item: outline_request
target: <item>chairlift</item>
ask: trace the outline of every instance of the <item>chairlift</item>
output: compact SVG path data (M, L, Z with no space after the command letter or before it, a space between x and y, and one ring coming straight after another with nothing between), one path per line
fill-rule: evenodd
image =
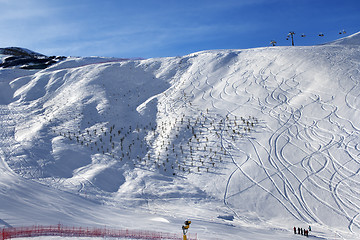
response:
M302 34L301 37L306 37L306 35L304 34Z
M287 36L290 37L296 34L294 33L296 32L290 31L292 32L289 32Z
M319 35L317 36L323 37L325 35L323 33L319 33Z
M273 45L271 46L274 46L278 43L274 40L273 40L269 43Z
M294 46L294 40L293 35L295 35L295 32L291 31L290 31L287 36L286 40L289 40L291 37L292 42L292 46Z
M347 31L343 30L338 33L340 34L346 34L346 32Z

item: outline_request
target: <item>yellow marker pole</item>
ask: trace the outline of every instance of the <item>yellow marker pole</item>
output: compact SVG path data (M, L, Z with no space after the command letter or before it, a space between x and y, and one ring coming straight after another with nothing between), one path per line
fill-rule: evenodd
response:
M187 238L186 234L190 226L191 222L192 221L185 221L185 226L182 226L183 232L183 240L187 240Z

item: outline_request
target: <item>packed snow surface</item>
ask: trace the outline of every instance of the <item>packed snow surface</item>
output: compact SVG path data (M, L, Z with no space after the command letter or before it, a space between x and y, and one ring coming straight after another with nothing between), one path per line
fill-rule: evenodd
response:
M272 47L242 50L219 50L198 52L182 57L176 57L140 60L128 60L108 58L69 58L44 70L0 69L0 145L0 223L4 227L60 223L72 226L104 226L172 232L181 234L181 226L184 220L192 220L190 232L197 233L199 239L299 239L293 232L293 227L314 228L310 235L323 239L358 239L360 235L360 53L359 33L326 45L301 47Z

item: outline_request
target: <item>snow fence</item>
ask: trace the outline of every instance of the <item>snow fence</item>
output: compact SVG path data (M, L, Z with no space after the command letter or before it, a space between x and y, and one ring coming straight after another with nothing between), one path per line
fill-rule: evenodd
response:
M136 239L146 239L153 240L151 239L176 240L182 240L183 238L182 234L175 234L160 232L151 231L135 230L120 230L104 228L93 228L71 227L67 227L62 225L48 226L44 226L36 225L38 226L23 227L5 228L1 229L1 233L0 240L29 237L50 236L73 237L100 237L113 238ZM192 240L197 240L197 234L191 236L189 233L187 239Z

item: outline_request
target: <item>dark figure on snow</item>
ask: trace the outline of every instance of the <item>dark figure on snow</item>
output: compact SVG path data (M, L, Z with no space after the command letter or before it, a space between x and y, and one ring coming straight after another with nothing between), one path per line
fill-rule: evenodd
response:
M304 230L304 236L308 237L308 230Z
M298 226L298 234L300 234L300 228Z
M296 234L296 227L292 228L294 229L294 234Z
M303 229L301 227L301 235L303 235Z
M308 231L311 231L311 227L310 224L308 229L310 230Z

